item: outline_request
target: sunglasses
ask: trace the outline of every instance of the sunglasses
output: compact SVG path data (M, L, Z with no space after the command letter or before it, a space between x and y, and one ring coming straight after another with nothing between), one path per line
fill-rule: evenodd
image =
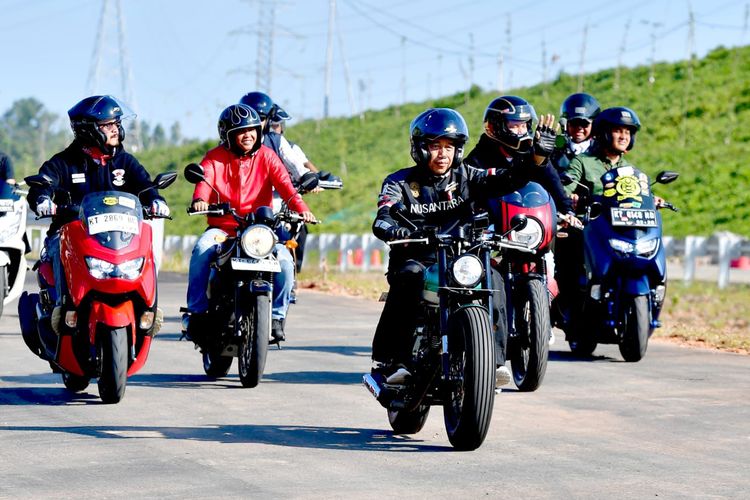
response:
M590 126L591 122L587 120L581 119L573 119L568 122L568 123L571 127L578 128L586 128Z

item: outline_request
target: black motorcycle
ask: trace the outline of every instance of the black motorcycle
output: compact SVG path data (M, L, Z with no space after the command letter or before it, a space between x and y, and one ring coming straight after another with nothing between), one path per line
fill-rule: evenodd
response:
M220 215L232 214L238 222L237 234L227 240L216 262L212 264L212 274L208 288L209 306L208 314L200 316L201 325L190 325L190 338L201 349L205 374L213 378L225 377L229 370L234 357L238 358L239 377L243 387L256 387L261 380L265 365L269 342L271 338L273 281L273 274L281 271L281 266L274 253L275 245L279 240L275 229L283 222L295 223L303 219L300 214L287 210L275 215L270 207L260 207L253 213L242 217L227 203L210 204L207 211L196 212L188 210L189 215ZM194 184L205 180L202 166L191 164L185 168L185 179ZM199 319L197 315L189 319ZM188 312L184 307L181 312Z
M436 250L437 262L424 271L425 284L419 308L418 325L415 331L411 364L408 369L412 374L404 384L388 384L384 376L377 372L364 375L363 382L372 395L387 409L390 425L396 434L412 434L420 431L426 421L431 405L443 405L445 425L451 445L460 450L474 450L482 444L489 429L494 401L494 379L495 363L491 304L492 284L489 268L490 252L506 242L487 233L488 219L486 213L474 217L471 224L459 226L447 233L441 233L435 228L426 228L421 231L423 237L392 241L388 245L420 244ZM413 224L401 215L402 205L397 203L392 210L393 215L415 230Z

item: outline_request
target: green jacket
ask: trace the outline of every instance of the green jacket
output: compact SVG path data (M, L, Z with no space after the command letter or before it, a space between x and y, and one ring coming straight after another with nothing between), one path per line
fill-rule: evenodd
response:
M632 165L621 156L618 162L614 164L605 156L598 151L584 153L577 156L572 159L569 168L566 173L574 180L584 185L589 189L592 196L601 195L603 192L603 187L601 183L601 176L607 171L613 168ZM588 194L585 190L575 183L565 186L565 191L569 195L575 192L580 195L584 195Z

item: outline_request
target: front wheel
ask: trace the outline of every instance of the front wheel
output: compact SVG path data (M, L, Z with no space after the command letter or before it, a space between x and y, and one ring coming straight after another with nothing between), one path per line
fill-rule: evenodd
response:
M250 388L256 387L261 380L265 365L271 329L271 307L269 295L256 295L253 307L243 315L238 322L238 328L243 328L243 340L240 347L238 363L240 380L243 386Z
M549 300L547 292L541 280L532 279L517 288L519 302L516 312L516 330L518 335L510 348L510 358L514 381L519 390L523 392L535 391L541 384L545 376L549 350L549 337L551 329Z
M388 416L389 422L393 430L394 434L414 434L419 432L423 427L427 419L430 409L429 405L422 405L411 411L403 410L388 410Z
M494 400L494 357L492 331L486 309L478 306L467 306L454 311L449 320L450 381L451 386L448 400L444 406L444 421L449 440L457 450L474 450L483 443L490 425Z
M99 367L99 374L98 387L100 396L103 402L109 404L118 403L124 395L126 387L128 360L128 341L126 328L109 329L103 329L97 333L97 344Z
M636 362L641 360L646 353L650 326L648 297L643 295L642 296L628 297L625 302L625 313L624 318L625 322L624 333L619 344L619 350L625 361L630 362Z

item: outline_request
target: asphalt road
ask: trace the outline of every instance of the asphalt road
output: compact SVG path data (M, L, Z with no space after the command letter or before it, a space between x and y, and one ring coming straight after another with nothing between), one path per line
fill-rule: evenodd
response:
M178 307L184 301L185 278L164 275L159 295L167 321L143 370L129 380L124 400L116 405L101 405L94 382L84 394L70 395L44 362L29 352L20 337L15 305L7 306L0 325L0 498L427 498L542 498L749 497L750 485L750 357L652 343L644 361L634 364L623 363L615 346L600 347L592 360L575 360L558 334L543 386L535 393L520 393L509 387L496 397L492 424L484 446L473 452L454 452L447 441L440 408L434 407L424 430L411 437L393 436L384 411L361 385L361 374L369 369L369 344L382 304L303 291L288 320L288 339L282 351L270 350L264 381L256 389L242 389L234 365L228 378L210 382L203 374L199 353L188 342L179 342Z

